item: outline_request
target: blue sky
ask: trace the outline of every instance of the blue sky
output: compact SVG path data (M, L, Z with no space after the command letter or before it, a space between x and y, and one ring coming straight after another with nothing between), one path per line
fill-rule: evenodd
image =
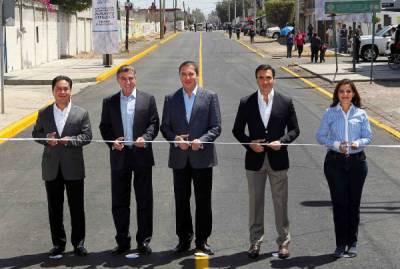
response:
M185 2L186 9L188 6L192 11L195 7L201 9L206 16L213 10L215 10L216 3L221 2L220 0L183 0L178 0L178 8L184 9L183 8L183 1ZM136 7L145 8L149 7L154 0L130 0L134 5ZM173 6L173 0L165 0L166 6L166 8L172 8ZM156 2L156 6L159 7L159 0L155 0ZM120 0L121 3L127 2L124 0Z

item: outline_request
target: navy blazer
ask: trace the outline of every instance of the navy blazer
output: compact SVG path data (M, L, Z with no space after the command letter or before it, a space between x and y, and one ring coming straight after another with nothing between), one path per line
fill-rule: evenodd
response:
M290 143L296 139L300 133L294 106L292 100L288 97L280 93L275 90L271 113L267 128L264 127L259 109L257 92L241 99L239 107L232 132L235 138L242 143L249 143L253 140L260 139L265 139L266 143L278 140L285 144ZM257 171L261 169L265 156L265 152L268 154L269 161L272 169L277 171L289 168L289 162L287 146L282 146L280 150L276 151L266 146L265 151L260 153L255 153L248 145L244 145L246 149L245 166L247 170ZM246 124L248 128L248 133L245 132Z
M159 118L154 96L138 90L136 88L136 99L134 120L133 129L133 140L135 140L141 136L147 141L153 141L158 134L159 128ZM108 97L104 98L103 102L101 120L99 128L103 139L109 141L114 141L119 137L124 137L124 133L120 105L120 97L121 91ZM145 148L133 147L132 153L135 161L134 165L141 167L148 167L154 165L154 160L152 148L152 144L148 143ZM110 161L112 170L119 170L123 168L125 155L123 151L112 150L112 142L107 143L110 149Z
M217 94L211 91L198 87L197 92L193 106L191 115L190 122L187 121L182 87L174 93L166 96L164 104L161 127L161 131L165 139L169 141L174 141L176 136L185 134L189 135L188 140L191 141L195 139L199 139L204 142L214 142L221 132L221 118L218 98ZM190 165L195 169L199 169L211 167L217 165L217 157L214 144L203 144L203 148L198 151L194 151L190 148L185 151L182 150L173 143L171 143L169 153L169 167L173 169L183 169L189 161Z

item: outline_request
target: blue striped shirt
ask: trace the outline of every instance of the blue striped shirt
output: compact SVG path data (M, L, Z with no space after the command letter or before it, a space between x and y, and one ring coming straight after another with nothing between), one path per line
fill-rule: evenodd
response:
M359 144L358 149L352 150L350 146L348 152L350 154L357 153L363 150L366 145L370 144L372 137L371 129L366 112L362 109L358 108L353 105L350 108L347 113L344 112L339 103L337 106L328 108L322 118L319 129L316 134L316 138L319 143L327 146L328 149L340 152L339 147L341 142L348 141L350 145L353 141Z
M131 95L127 96L124 96L123 92L121 90L120 99L120 104L121 114L124 132L124 140L127 141L133 141L133 129L134 117L136 98L136 89L134 89ZM124 144L130 146L134 143L131 142L128 142Z

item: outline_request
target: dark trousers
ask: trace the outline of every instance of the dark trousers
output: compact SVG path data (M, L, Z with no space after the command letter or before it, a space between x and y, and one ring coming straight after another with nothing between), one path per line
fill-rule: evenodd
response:
M317 63L318 61L318 57L319 47L311 47L311 62L315 61L313 62Z
M292 56L292 52L293 44L287 44L287 58L291 58Z
M357 242L358 231L358 227L360 219L360 205L363 186L367 175L368 169L364 154L358 154L361 156L351 157L340 157L341 154L333 154L328 152L324 165L324 172L328 182L333 206L333 216L335 228L336 242L336 246L351 246L352 244Z
M323 53L321 50L320 55L320 63L325 62L325 50Z
M135 167L134 162L128 149L126 148L124 153L126 158L124 168L121 170L111 170L112 209L112 213L115 227L117 233L115 238L118 245L122 247L130 247L131 236L129 232L130 220L130 206L131 200L132 174L133 172L134 178L133 183L136 201L137 224L138 228L136 235L136 240L138 244L149 243L151 239L153 231L153 201L152 178L152 167Z
M300 58L303 51L303 45L297 45L298 52L299 58Z
M45 182L48 204L48 210L52 242L54 246L65 247L66 243L66 235L63 223L63 221L64 188L66 190L71 219L71 242L73 246L83 245L85 237L85 224L84 201L84 179L74 180L65 180L62 175L61 170L59 170L57 178L54 180Z
M193 236L193 232L192 219L190 207L191 187L191 183L193 179L196 208L195 217L195 225L196 245L200 245L206 242L212 231L212 213L211 202L212 180L212 168L198 169L194 169L188 163L184 169L175 169L173 170L176 213L176 233L180 241L189 241Z

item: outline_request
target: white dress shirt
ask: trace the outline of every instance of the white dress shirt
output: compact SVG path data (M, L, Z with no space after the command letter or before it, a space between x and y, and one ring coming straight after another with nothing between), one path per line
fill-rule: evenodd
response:
M258 102L260 114L261 117L265 128L267 128L271 113L273 101L274 93L274 89L272 89L268 95L268 103L265 102L263 95L262 95L260 90L258 90Z
M57 128L58 134L61 136L67 120L69 113L71 109L71 100L68 105L63 110L59 109L55 103L54 103L53 107L53 111L55 123Z

